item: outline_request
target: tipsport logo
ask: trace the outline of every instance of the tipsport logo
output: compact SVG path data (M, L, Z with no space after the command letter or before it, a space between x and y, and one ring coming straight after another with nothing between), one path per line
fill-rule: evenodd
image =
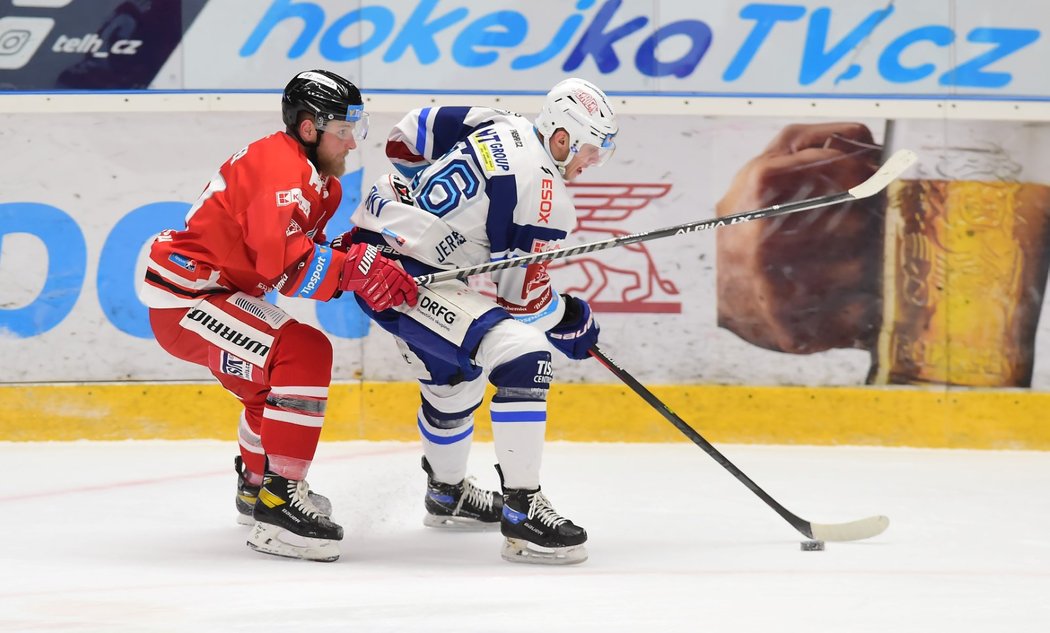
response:
M50 33L55 23L53 19L42 17L26 17L8 16L0 19L0 69L7 70L13 70L21 68L27 64Z

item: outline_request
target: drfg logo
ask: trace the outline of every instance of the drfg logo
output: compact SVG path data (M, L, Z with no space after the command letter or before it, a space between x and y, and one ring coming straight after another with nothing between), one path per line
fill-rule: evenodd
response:
M21 68L29 62L54 26L54 20L50 18L36 17L5 17L0 19L0 70L13 70Z
M457 317L456 313L451 311L445 306L427 296L420 296L419 309L420 310L431 315L436 319L442 320L449 325L454 324Z

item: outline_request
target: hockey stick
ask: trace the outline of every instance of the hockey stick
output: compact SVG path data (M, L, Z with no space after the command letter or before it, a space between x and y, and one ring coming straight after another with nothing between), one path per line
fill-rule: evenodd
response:
M596 345L588 351L593 356L693 442L702 449L761 499L797 530L807 537L823 541L852 541L870 538L882 533L889 525L889 517L878 515L846 523L822 524L809 522L790 512L755 483L711 444L629 373L617 364Z
M896 152L867 180L847 191L725 216L720 218L691 222L660 229L584 244L456 269L438 272L415 277L416 283L421 286L454 279L463 280L473 275L522 266L540 261L549 261L650 240L794 213L870 197L880 192L916 161L916 154L910 150L903 149Z

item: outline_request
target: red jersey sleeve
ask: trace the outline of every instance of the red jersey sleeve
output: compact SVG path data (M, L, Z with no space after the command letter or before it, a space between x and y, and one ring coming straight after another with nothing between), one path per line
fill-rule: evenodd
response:
M279 292L288 296L314 299L324 301L331 299L339 289L339 282L347 255L340 251L336 251L322 244L313 243L311 251L304 260L290 271L288 279Z

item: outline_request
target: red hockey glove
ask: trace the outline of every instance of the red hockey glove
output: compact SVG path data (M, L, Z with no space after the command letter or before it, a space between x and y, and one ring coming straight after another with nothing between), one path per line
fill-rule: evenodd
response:
M406 303L410 306L415 306L418 298L418 288L413 278L396 263L382 255L377 247L359 242L349 247L339 283L340 290L356 292L374 311L381 311Z

